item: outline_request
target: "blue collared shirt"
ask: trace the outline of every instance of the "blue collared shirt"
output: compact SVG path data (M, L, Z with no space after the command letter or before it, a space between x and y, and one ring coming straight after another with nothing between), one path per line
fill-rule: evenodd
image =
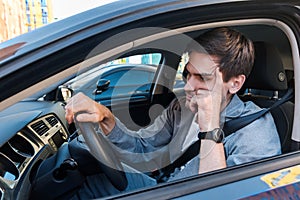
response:
M118 119L116 125L108 137L117 146L116 148L123 156L123 161L132 166L138 166L139 170L145 172L164 167L178 158L182 153L183 145L187 134L194 118L194 114L189 111L184 105L184 100L173 101L170 105L155 121L151 126L141 129L137 132L128 130ZM248 162L280 154L281 150L280 141L274 121L270 113L267 114L241 129L231 134L225 138L224 143L225 152L227 166L231 166ZM230 102L221 114L221 124L234 118L257 112L262 109L251 102L242 102L235 94ZM173 175L170 179L176 179L176 177L184 177L197 174L199 165L199 158L197 157L188 163L186 167Z

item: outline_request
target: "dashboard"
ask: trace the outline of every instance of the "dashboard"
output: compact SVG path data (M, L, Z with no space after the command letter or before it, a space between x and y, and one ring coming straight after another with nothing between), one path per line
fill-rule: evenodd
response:
M23 101L1 112L0 119L0 128L1 132L0 145L0 200L5 199L29 199L31 188L33 181L40 166L43 161L55 153L64 142L68 141L69 135L67 128L67 124L64 118L64 113L63 104L60 102L56 102L36 101L31 100L27 101Z

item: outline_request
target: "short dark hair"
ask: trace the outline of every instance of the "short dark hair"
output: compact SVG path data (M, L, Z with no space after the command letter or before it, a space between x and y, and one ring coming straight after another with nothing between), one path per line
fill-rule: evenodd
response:
M252 41L239 32L230 28L224 27L212 29L204 33L199 36L192 42L186 47L188 52L196 51L201 53L205 53L219 57L219 63L220 70L223 74L223 78L224 82L228 82L231 78L243 74L248 77L252 69L254 61L254 46Z

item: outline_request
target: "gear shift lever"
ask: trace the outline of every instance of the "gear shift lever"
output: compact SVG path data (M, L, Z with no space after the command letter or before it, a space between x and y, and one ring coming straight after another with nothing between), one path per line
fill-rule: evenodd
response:
M54 169L53 175L55 179L59 180L63 180L67 175L67 171L69 170L73 170L77 169L78 165L76 161L74 159L70 158L67 158L69 159L64 160L62 164L61 163L60 167L55 170Z

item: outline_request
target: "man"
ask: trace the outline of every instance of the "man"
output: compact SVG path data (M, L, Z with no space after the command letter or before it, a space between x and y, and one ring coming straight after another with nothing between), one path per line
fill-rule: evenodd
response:
M201 146L199 155L188 162L185 166L175 170L169 177L168 181L196 174L223 168L280 154L280 143L276 128L272 117L269 113L225 138L222 131L223 123L234 118L257 112L261 109L251 102L243 103L236 94L241 88L251 71L254 60L254 48L252 42L240 33L228 28L216 28L204 33L197 38L187 48L189 59L184 71L186 82L184 89L186 93L185 99L174 100L170 105L155 121L152 125L135 133L129 130L104 106L88 98L81 93L74 96L68 103L66 107L66 119L70 124L74 119L74 113L82 112L76 117L77 121L98 123L100 128L110 141L120 148L120 153L131 152L138 156L125 156L124 160L131 164L145 162L150 166L148 170L159 169L173 162L196 140L199 132L201 136Z

